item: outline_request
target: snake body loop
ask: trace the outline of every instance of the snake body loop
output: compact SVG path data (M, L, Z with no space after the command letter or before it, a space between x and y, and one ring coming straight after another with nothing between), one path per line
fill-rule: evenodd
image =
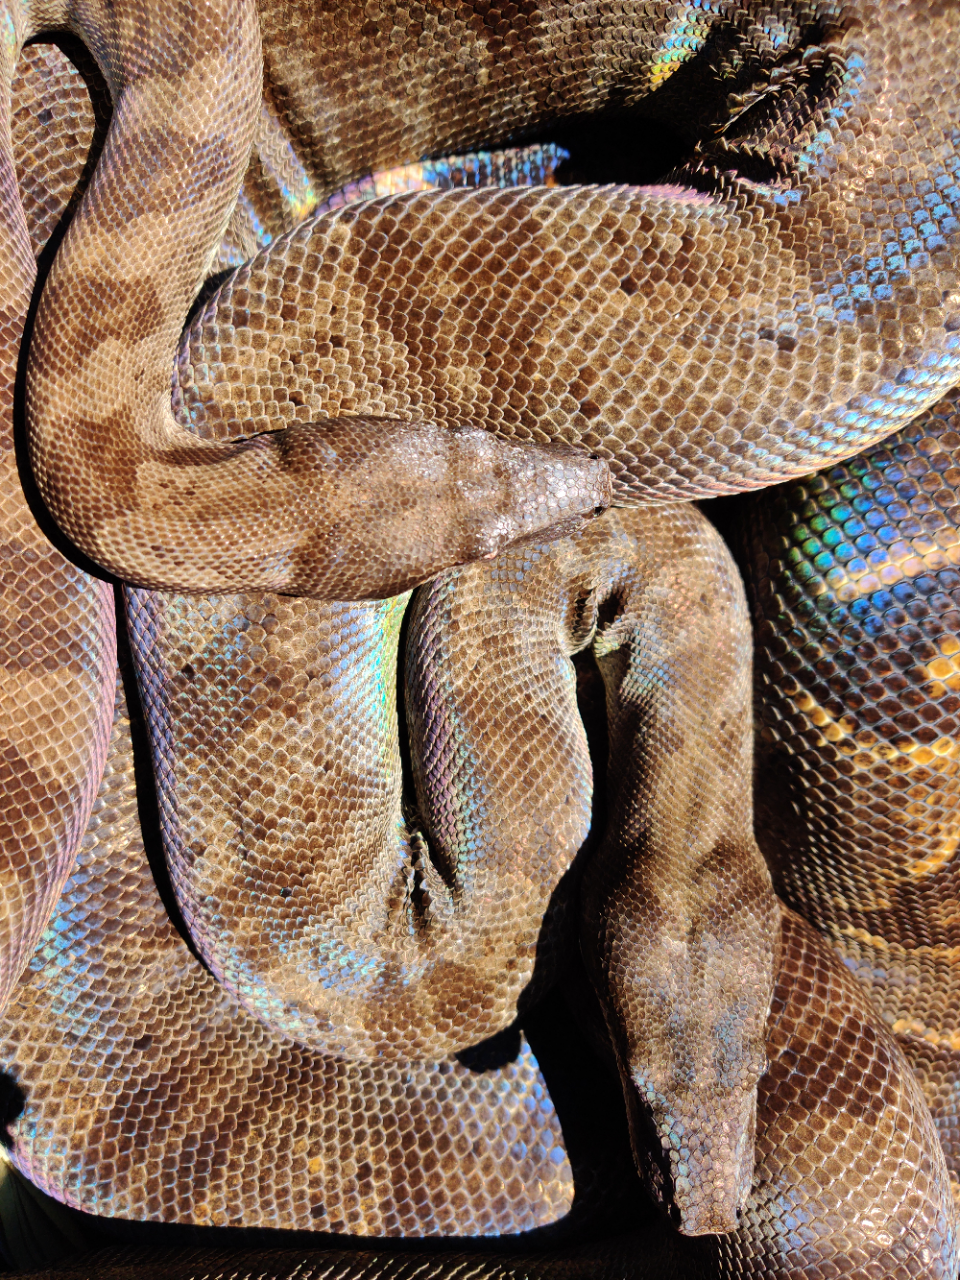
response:
M45 926L72 864L96 795L106 756L115 677L115 628L112 592L53 546L23 490L14 432L15 387L21 340L36 270L10 149L11 131L21 122L11 119L8 90L0 105L0 300L0 624L0 1002L7 1001ZM8 87L13 68L8 57L2 76Z
M760 708L758 833L777 875L780 892L818 926L859 979L902 1045L935 1117L957 1197L960 1174L957 1007L960 991L957 944L958 750L957 654L960 650L960 529L956 392L896 437L854 461L764 497L742 522L741 541L757 626Z
M506 41L467 3L431 15L439 45L462 33L469 79L437 104L421 95L414 68L432 85L436 68L429 39L389 6L373 21L359 2L337 5L330 43L286 39L284 79L274 95L289 133L305 132L304 110L321 130L304 150L319 183L338 185L371 166L417 159L422 154L534 129L556 111L563 87L578 85L559 115L660 102L654 88L688 65L742 93L767 62L801 58L813 39L835 69L811 98L808 69L794 73L771 111L748 110L718 156L704 148L685 176L711 196L679 205L658 195L576 192L501 197L468 193L398 202L375 227L342 212L318 230L332 259L317 278L317 298L337 301L336 322L325 331L352 363L381 343L399 394L369 408L361 379L343 369L337 394L347 414L437 424L455 414L503 439L566 441L609 461L624 499L689 498L770 483L846 455L897 428L951 384L957 364L950 306L955 277L949 105L956 88L948 55L955 15L935 4L917 6L906 29L887 5L799 3L725 17L691 5L670 17L635 0L606 24L586 10L537 5ZM129 0L108 15L92 3L64 16L100 59L117 108L99 165L43 291L27 373L31 455L43 498L68 535L95 560L132 583L202 591L263 588L323 596L331 527L329 467L351 469L352 436L339 463L336 409L234 444L197 443L177 430L168 405L168 372L186 311L218 246L253 140L260 89L260 51L253 3L191 8ZM462 469L456 437L447 437L452 488L418 499L418 527L434 531L406 586L469 556L478 504L456 487ZM924 200L923 226L887 220L888 195L859 184L863 169L886 160L886 147L904 157L902 187ZM737 156L769 148L773 135L790 176L783 186L727 176ZM367 147L368 128L344 144L357 109L357 64L367 101L391 101L392 126ZM606 501L603 470L585 457L562 482L581 512ZM685 117L692 132L723 105L699 83ZM899 105L917 82L936 86L901 133ZM385 530L373 522L370 543L348 548L358 566L375 554ZM297 8L262 6L264 28L290 21ZM672 30L686 30L682 65L669 60ZM883 329L886 311L911 317L892 339ZM403 84L396 77L396 42L406 49ZM811 254L812 222L830 229ZM495 546L518 535L508 520ZM394 284L382 270L401 260Z
M592 642L610 691L611 835L592 858L586 944L604 958L595 978L607 1004L607 972L614 973L612 1007L628 1094L652 1109L658 1132L686 1171L670 1175L690 1233L731 1226L750 1181L756 1082L765 1067L762 1040L772 984L776 907L751 835L748 656L740 644L745 616L729 562L706 522L687 506L612 514L575 539L526 548L422 588L412 609L407 634L406 706L416 789L416 823L404 825L393 684L402 598L383 605L322 605L273 597L192 599L133 592L130 614L160 783L161 811L172 882L192 935L215 975L267 1024L309 1046L351 1057L441 1058L493 1036L515 1020L519 995L556 969L566 904L563 880L590 828L591 767L576 707L573 654Z
M125 579L174 893L208 973L175 935L139 846L123 707L81 858L0 1027L4 1059L26 1095L11 1135L16 1166L73 1206L151 1221L332 1230L356 1235L496 1235L542 1229L562 1252L501 1263L501 1274L868 1275L955 1280L957 1215L930 1105L947 1136L953 1114L912 1035L924 1000L894 1020L921 1082L853 979L808 926L777 908L751 833L748 633L734 569L702 517L676 500L753 488L848 458L910 420L956 381L957 13L931 0L904 12L882 3L695 6L529 3L506 16L485 3L185 5L123 0L10 11L9 75L21 40L50 25L80 36L99 64L115 105L108 140L42 292L25 368L30 451L43 499L77 546ZM537 139L550 121L582 169L585 117L670 121L688 150L664 185L411 193L319 212L334 187L436 151ZM578 1159L533 1055L537 1003L558 975L574 990L573 915L589 981L600 1003L640 1176L662 1215L619 1243L580 1248L577 1234L615 1216L626 1174ZM102 762L111 668L105 591L79 576L86 599L83 704L66 722L88 742L72 809L40 799L72 832L38 875L34 932L52 907ZM604 818L591 813L590 762L574 705L571 655L590 647L605 690L609 751ZM31 280L23 217L9 190L10 384ZM822 880L815 852L763 819L768 851L793 902ZM405 648L411 776L403 790L394 699L394 645L403 590L429 579L412 603ZM204 276L261 250L199 308L179 347L181 326ZM802 904L842 949L868 926L837 921L834 902ZM345 1274L403 1274L403 1259L329 1260ZM922 945L950 968L934 909ZM918 874L925 883L951 855L938 845ZM26 960L34 935L18 927L10 947ZM265 39L266 90L261 100L259 21ZM892 942L913 957L915 933ZM442 1276L446 1262L410 1262Z

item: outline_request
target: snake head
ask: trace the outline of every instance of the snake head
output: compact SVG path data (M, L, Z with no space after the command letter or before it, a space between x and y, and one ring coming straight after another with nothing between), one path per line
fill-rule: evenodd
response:
M745 910L741 919L713 917L709 906L684 929L666 919L619 955L631 957L627 966L615 962L608 971L607 1012L623 1084L636 1165L654 1199L684 1235L734 1231L751 1189L754 1160L757 1083L767 1067L764 1032L772 981L773 961L764 911Z
M605 901L587 900L589 936L594 943L588 962L604 1012L623 1087L635 1163L653 1199L683 1235L732 1232L751 1191L754 1162L757 1085L767 1066L765 1032L777 963L778 909L762 867L753 868L750 841L740 851L725 846L693 872L652 882L635 868Z
M660 1091L652 1080L631 1069L626 1080L632 1144L637 1167L655 1201L684 1235L697 1235L735 1231L752 1183L756 1118L756 1083L723 1091L717 1088Z

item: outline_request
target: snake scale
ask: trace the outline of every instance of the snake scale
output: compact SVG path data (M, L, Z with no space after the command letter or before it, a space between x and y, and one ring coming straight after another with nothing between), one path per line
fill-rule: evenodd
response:
M960 682L958 147L959 10L947 0L746 3L228 0L5 1L2 145L3 558L2 1059L22 1098L7 1127L14 1166L55 1198L109 1220L326 1233L285 1253L276 1237L222 1236L176 1253L116 1249L94 1262L97 1275L548 1276L949 1277L958 1273L960 918L955 880ZM341 1253L346 1237L430 1237L432 1250ZM125 583L118 685L112 591L95 566ZM666 136L675 153L660 173L642 155Z

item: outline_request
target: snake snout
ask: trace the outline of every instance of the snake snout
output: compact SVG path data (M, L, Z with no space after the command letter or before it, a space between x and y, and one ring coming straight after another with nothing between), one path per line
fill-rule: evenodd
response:
M638 1168L654 1198L683 1235L723 1234L736 1230L751 1187L754 1163L756 1116L756 1088L736 1088L722 1095L712 1090L661 1091L631 1072L633 1089L630 1101L631 1132Z
M500 441L486 431L454 432L453 436L460 453L459 495L463 503L475 502L474 510L465 518L462 564L475 559L492 559L508 546L551 541L574 534L610 507L613 495L612 475L605 460L574 447Z

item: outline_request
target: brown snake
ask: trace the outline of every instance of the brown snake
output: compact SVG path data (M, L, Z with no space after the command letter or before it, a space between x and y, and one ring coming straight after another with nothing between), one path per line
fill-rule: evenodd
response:
M803 638L773 585L799 563L757 507L743 553L775 637L764 651L772 707L794 698L803 746L765 753L759 832L783 892L864 972L916 1073L855 983L805 924L778 913L750 828L749 653L740 590L727 550L686 499L755 488L840 462L913 420L956 382L956 101L960 16L945 4L493 5L260 5L267 75L263 99L252 5L84 4L9 10L8 79L22 40L44 29L70 30L96 57L115 108L104 150L42 289L24 370L27 435L39 494L81 551L128 582L128 621L153 755L172 889L207 973L167 924L137 844L123 713L81 859L4 1022L4 1054L27 1093L12 1158L42 1185L75 1206L156 1221L314 1228L348 1234L509 1235L564 1219L573 1188L603 1200L603 1178L550 1164L557 1126L530 1050L483 1073L451 1058L532 1011L567 966L574 917L625 1093L635 1159L650 1193L694 1242L650 1223L621 1244L579 1245L532 1262L463 1263L480 1274L955 1276L957 1224L940 1141L957 1123L955 1045L933 1006L955 982L951 836L939 809L911 870L881 856L862 884L829 832L851 790L839 740L866 779L847 821L866 833L873 785L904 777L912 806L943 807L956 729L920 730L950 714L952 606L893 617L851 639L836 609ZM28 651L16 626L9 668L69 672L77 706L11 699L12 812L28 822L36 887L25 877L20 829L5 880L10 982L25 965L63 885L102 764L111 694L107 596L36 531L11 471L13 597L35 631ZM578 187L427 193L354 204L298 225L311 200L375 168L555 130L584 168L583 122L632 116L677 131L689 154L666 188ZM8 425L32 270L7 147L4 257ZM574 655L590 649L607 697L606 833L591 830L591 759L576 712ZM402 778L392 670L404 590L429 579L404 621L412 780ZM854 664L789 683L815 645L856 650L899 705L891 711ZM178 349L184 318L205 275L249 256L267 219L269 247L201 308ZM922 532L894 513L949 593L950 539L925 511ZM877 664L884 652L915 654L917 697ZM405 1274L406 1261L318 1262L341 1275ZM572 973L568 993L589 1025L591 991ZM44 769L18 767L28 729ZM869 956L883 947L899 958L882 980ZM785 821L775 788L786 786L801 822ZM599 686L581 661L585 707ZM583 524L612 495L620 510Z

